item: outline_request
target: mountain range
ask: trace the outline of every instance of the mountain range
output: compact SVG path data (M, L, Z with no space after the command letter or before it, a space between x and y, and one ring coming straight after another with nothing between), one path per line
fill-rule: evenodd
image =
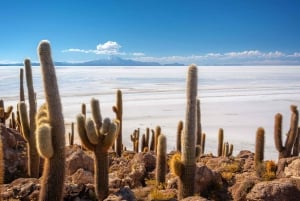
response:
M184 64L176 63L165 64L161 64L157 62L145 62L128 59L123 59L119 57L115 56L111 56L110 58L106 59L93 60L84 62L54 62L55 66L184 66ZM0 66L22 66L25 64L21 63L12 63L8 64L0 64ZM35 62L34 62L33 61L32 66L37 66L41 64Z

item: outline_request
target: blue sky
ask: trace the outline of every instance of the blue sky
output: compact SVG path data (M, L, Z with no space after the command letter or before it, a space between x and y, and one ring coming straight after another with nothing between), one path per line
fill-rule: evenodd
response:
M143 61L155 61L163 63L169 63L178 62L187 64L194 63L199 65L212 64L300 64L300 0L174 0L88 0L68 1L64 0L58 1L9 0L0 2L0 63L22 62L24 58L29 57L34 61L38 61L36 49L40 40L46 39L51 42L53 56L56 61L85 61L104 58L114 55L127 59L133 59Z

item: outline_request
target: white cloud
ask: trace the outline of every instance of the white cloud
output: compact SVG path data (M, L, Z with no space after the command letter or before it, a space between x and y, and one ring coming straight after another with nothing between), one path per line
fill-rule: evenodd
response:
M141 52L136 52L131 54L134 56L145 56L145 54Z
M107 41L107 42L103 44L99 44L97 45L95 53L98 54L116 54L118 53L120 48L121 48L121 44L120 46L117 42L113 41Z
M112 41L108 41L102 44L98 44L96 47L96 49L90 49L88 50L76 48L72 48L64 50L61 51L64 52L74 52L87 53L87 54L91 53L96 54L108 55L125 54L118 51L122 46L117 43L118 42Z

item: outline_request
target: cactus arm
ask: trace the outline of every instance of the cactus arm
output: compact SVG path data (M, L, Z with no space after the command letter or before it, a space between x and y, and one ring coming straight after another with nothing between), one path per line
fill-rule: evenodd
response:
M298 126L298 111L296 106L292 105L291 108L292 113L291 116L290 128L285 144L286 153L290 156L291 152L297 136Z
M94 98L92 98L91 101L91 107L92 115L96 125L96 129L99 130L102 126L102 118L100 108L99 100L98 100Z
M97 132L95 128L94 123L92 119L87 119L85 126L86 132L87 137L90 143L94 145L98 144L98 139L99 141L98 137Z
M274 140L276 148L279 152L282 152L284 148L282 144L282 115L279 113L275 115L275 119L274 132Z
M170 168L171 172L177 176L181 177L180 176L182 175L184 167L182 162L181 161L181 156L179 152L175 154L174 154L171 159L170 162Z
M27 108L25 102L20 102L18 105L20 117L22 133L27 142L31 141L30 140L30 129L27 113Z
M36 134L37 134L36 139L37 149L39 153L43 158L48 159L52 157L54 153L53 147L52 144L51 128L49 124L45 124L40 126L38 126Z
M5 115L5 119L8 119L11 114L13 110L13 106L8 106L6 109Z
M118 128L118 123L116 122L112 122L109 127L109 129L107 133L106 132L105 137L103 141L103 148L107 150L108 150L110 146L111 147L114 142L115 139L117 134Z
M88 149L89 150L94 150L95 147L94 146L89 140L87 136L87 134L85 128L85 116L81 114L80 114L78 115L77 116L77 123L78 133L82 143L84 147Z

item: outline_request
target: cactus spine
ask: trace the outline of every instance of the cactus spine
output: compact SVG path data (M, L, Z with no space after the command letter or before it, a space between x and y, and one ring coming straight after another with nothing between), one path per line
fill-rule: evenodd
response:
M156 182L157 186L158 186L165 183L165 178L167 166L166 145L167 146L166 138L165 136L161 134L158 139L157 159L156 162Z
M182 173L182 174L179 178L179 194L178 199L182 199L186 197L194 195L194 188L195 166L196 168L195 159L195 147L196 125L196 116L197 94L197 68L195 65L191 65L188 70L187 81L187 100L186 113L185 126L184 131L182 137L182 153L181 157L182 163L184 167Z
M121 90L117 90L116 99L116 104L117 105L113 106L113 112L115 112L116 116L116 118L119 122L119 127L116 140L116 152L117 156L121 156L122 150L122 121L123 109L122 98L122 94Z
M291 113L290 128L285 142L285 146L283 146L282 141L282 115L278 113L278 114L275 115L275 119L274 136L275 146L279 153L279 158L284 158L289 157L291 156L291 152L295 144L298 133L298 111L296 106L295 105L291 105L291 109L292 115Z
M47 142L40 141L38 136L36 142L38 147L43 147L47 146L52 145L53 153L51 157L47 157L45 158L43 174L42 177L40 194L39 201L51 201L49 200L57 201L62 200L63 194L63 190L65 174L65 132L64 121L62 112L62 108L56 75L51 55L51 50L49 41L41 41L39 45L38 50L44 86L45 97L47 105L47 116L48 124L38 124L37 130L42 130L46 127L46 134L50 133L51 137L49 137ZM43 118L38 113L36 118ZM52 147L48 147L50 151ZM43 135L40 133L36 135ZM51 154L47 155L50 156Z
M219 129L218 138L218 156L222 156L223 146L224 133L222 128Z
M116 135L118 131L119 123L118 121L112 123L109 118L105 118L102 123L102 117L101 115L99 101L93 98L91 101L91 106L93 119L85 120L86 119L84 115L80 114L77 117L78 133L83 145L89 150L94 152L95 159L94 166L95 176L94 174L95 184L95 189L98 200L104 200L108 195L108 170L109 166L108 161L108 149L111 147L115 140Z
M264 129L260 127L261 128L258 128L256 135L255 153L254 161L255 163L255 167L257 175L261 176L262 172L263 172L263 168L264 152L264 148L265 138L264 133L265 135Z
M183 129L183 121L179 121L178 123L177 130L177 135L176 144L176 148L178 152L181 152L181 137Z

